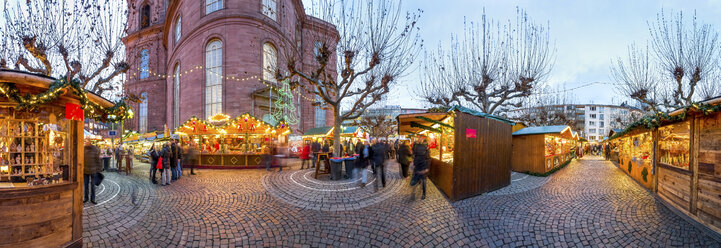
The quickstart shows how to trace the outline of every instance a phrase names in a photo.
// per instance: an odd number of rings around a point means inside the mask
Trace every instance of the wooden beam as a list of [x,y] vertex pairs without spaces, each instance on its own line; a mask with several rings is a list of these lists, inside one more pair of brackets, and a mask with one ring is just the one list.
[[692,176],[691,181],[691,188],[690,211],[692,215],[697,215],[698,195],[698,158],[700,146],[700,120],[696,114],[691,119],[691,123],[690,134],[691,138],[690,157],[690,163]]

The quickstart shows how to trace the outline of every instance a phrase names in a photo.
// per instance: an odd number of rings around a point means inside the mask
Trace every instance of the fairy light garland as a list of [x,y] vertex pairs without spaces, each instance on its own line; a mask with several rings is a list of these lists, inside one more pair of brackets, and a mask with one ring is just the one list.
[[49,87],[47,91],[36,95],[27,94],[23,95],[20,91],[14,84],[4,83],[0,83],[0,95],[17,103],[20,110],[35,110],[41,105],[46,104],[56,99],[66,92],[66,89],[68,89],[77,96],[82,107],[87,117],[98,121],[107,122],[118,122],[123,120],[132,118],[133,114],[131,107],[126,104],[124,100],[115,103],[114,106],[106,108],[90,100],[87,95],[87,91],[82,87],[80,81],[76,79],[68,80],[62,79],[56,79]]

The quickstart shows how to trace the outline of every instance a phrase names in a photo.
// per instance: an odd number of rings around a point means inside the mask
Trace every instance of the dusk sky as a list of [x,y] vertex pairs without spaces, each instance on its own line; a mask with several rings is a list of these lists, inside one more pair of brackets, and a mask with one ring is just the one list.
[[[570,88],[593,82],[605,82],[574,91],[576,102],[605,104],[610,103],[618,104],[628,99],[619,96],[613,88],[609,67],[612,59],[626,54],[628,45],[634,42],[643,46],[649,38],[647,21],[653,21],[662,8],[667,13],[681,11],[690,18],[696,9],[700,22],[712,24],[717,31],[721,25],[721,1],[653,1],[649,0],[635,1],[592,1],[588,0],[574,1],[493,1],[459,0],[442,1],[432,0],[415,0],[404,2],[405,9],[411,10],[421,8],[424,12],[420,23],[425,49],[435,49],[440,42],[448,44],[451,33],[462,34],[464,17],[472,21],[479,21],[484,6],[488,16],[496,20],[515,19],[516,6],[526,10],[529,16],[537,22],[549,22],[551,30],[550,34],[556,45],[556,60],[547,82],[553,86],[561,85]],[[417,99],[409,91],[417,86],[421,75],[417,69],[412,75],[403,79],[401,84],[392,91],[389,99],[399,99],[398,104],[407,107],[421,107],[425,104]],[[389,100],[387,104],[396,104]]]

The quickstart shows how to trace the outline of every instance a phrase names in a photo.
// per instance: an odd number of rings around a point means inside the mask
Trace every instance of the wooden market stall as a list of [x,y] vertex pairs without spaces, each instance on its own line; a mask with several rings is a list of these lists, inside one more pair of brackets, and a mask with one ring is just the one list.
[[482,113],[459,106],[451,107],[447,112],[431,113],[403,114],[398,116],[398,126],[399,135],[426,136],[430,138],[431,165],[429,177],[438,188],[452,201],[459,200],[502,188],[510,184],[511,131],[513,122],[491,115]]
[[183,144],[192,146],[197,152],[197,167],[202,168],[256,168],[263,165],[264,157],[271,152],[270,148],[272,144],[278,145],[286,143],[286,137],[291,133],[290,128],[283,120],[276,125],[269,124],[246,113],[235,118],[231,119],[226,115],[221,114],[210,117],[208,121],[193,117],[177,128],[174,132],[179,135]]
[[721,235],[721,173],[721,96],[674,111],[668,115],[658,115],[647,117],[638,121],[622,131],[617,132],[610,140],[618,144],[621,169],[630,174],[632,178],[654,192],[669,205],[708,227]]
[[[320,139],[325,140],[329,140],[331,143],[333,138],[333,133],[334,127],[330,126],[322,127],[313,128],[309,129],[303,133],[302,137],[303,141],[311,141]],[[341,141],[354,141],[358,139],[363,140],[367,139],[367,134],[362,128],[355,126],[341,126]]]
[[[26,72],[1,69],[0,74],[0,231],[0,247],[82,247],[83,170],[84,147],[84,116],[108,118],[106,108],[114,106],[111,102],[91,93],[87,93],[79,87],[77,82],[69,82]],[[131,112],[124,105],[115,110]]]
[[512,170],[518,172],[528,172],[540,174],[545,174],[559,167],[568,162],[574,157],[573,153],[576,147],[576,141],[577,135],[572,132],[570,127],[566,125],[558,126],[526,127],[513,133],[513,149],[511,163]]

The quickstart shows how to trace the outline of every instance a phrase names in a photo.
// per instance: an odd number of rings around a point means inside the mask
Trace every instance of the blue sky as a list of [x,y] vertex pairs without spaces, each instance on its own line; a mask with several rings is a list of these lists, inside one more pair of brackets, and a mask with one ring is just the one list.
[[[479,20],[484,6],[488,16],[496,20],[515,19],[516,6],[525,9],[531,18],[539,22],[550,22],[551,35],[557,48],[555,65],[547,81],[552,86],[560,85],[570,88],[595,81],[612,83],[609,67],[612,59],[625,54],[627,46],[633,42],[643,45],[649,38],[647,21],[655,20],[656,15],[662,8],[666,11],[684,11],[684,15],[691,16],[696,9],[700,21],[714,25],[717,31],[721,26],[721,1],[666,1],[636,0],[592,1],[588,0],[570,1],[540,1],[526,0],[520,1],[434,0],[405,0],[404,5],[407,10],[420,9],[424,11],[420,24],[422,37],[426,47],[435,49],[440,42],[447,44],[452,33],[461,34],[464,17],[475,21]],[[613,103],[618,104],[626,99],[616,93],[611,85],[599,84],[574,91],[576,102],[591,103]],[[416,87],[420,78],[417,70],[411,75],[402,79],[401,85],[392,90],[390,99],[398,99],[398,104],[389,100],[387,104],[396,104],[408,107],[421,107],[425,105],[407,90]]]

